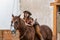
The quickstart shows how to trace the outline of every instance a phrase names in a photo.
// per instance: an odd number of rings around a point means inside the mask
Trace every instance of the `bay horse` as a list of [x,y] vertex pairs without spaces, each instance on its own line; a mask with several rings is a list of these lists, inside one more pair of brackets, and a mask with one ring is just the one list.
[[19,30],[19,34],[21,34],[19,36],[20,40],[34,40],[35,35],[35,31],[33,26],[29,26],[29,27],[25,25],[25,22],[20,18],[20,14],[19,16],[16,16],[12,15],[12,17],[11,26],[15,26],[13,27],[17,30]]
[[[12,15],[12,19],[11,24],[13,24],[15,29],[18,30],[19,30],[20,34],[19,38],[20,36],[20,40],[41,40],[39,36],[39,34],[38,36],[35,30],[37,26],[38,28],[39,26],[40,31],[39,31],[41,34],[44,40],[52,40],[52,30],[48,27],[50,26],[44,25],[39,25],[39,22],[38,24],[36,21],[34,25],[30,27],[26,26],[24,21],[19,17],[21,16],[16,16]],[[38,29],[37,28],[37,30],[38,30]]]

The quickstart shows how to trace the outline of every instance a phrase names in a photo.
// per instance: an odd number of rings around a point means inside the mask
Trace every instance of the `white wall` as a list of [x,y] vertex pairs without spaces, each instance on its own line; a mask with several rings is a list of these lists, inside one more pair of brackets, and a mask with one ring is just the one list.
[[[19,1],[20,0],[0,0],[0,30],[3,29],[10,29],[11,16],[12,14],[17,15],[18,15],[20,10],[19,9],[19,3],[18,5]],[[13,10],[13,14],[12,12]],[[13,8],[13,6],[14,6],[14,7]]]

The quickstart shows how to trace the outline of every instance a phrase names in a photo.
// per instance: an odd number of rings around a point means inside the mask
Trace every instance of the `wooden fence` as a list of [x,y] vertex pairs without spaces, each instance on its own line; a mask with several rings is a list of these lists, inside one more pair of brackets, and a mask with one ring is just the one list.
[[0,30],[0,40],[19,40],[19,33],[20,32],[16,31],[16,34],[12,34],[10,30]]

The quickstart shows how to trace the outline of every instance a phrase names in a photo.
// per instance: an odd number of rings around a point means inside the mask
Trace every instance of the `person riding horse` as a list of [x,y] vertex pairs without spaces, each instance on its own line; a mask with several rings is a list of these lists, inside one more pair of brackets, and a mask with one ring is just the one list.
[[24,12],[24,16],[23,20],[24,20],[26,25],[31,26],[34,24],[34,21],[32,17],[29,16],[33,15],[28,11],[24,11],[23,14]]
[[[24,20],[26,25],[31,26],[33,26],[35,23],[33,18],[29,16],[33,15],[28,11],[24,11],[23,14],[24,12],[24,16],[23,20]],[[36,26],[35,30],[36,32],[40,39],[42,36],[43,35],[41,35],[39,26]]]

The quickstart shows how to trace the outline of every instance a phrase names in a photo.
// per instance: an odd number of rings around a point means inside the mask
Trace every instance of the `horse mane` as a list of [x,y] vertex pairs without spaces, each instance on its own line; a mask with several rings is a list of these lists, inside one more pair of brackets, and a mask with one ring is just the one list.
[[24,33],[27,29],[27,25],[26,27],[24,20],[20,18],[19,20],[21,21],[19,21],[20,23],[19,29],[22,34],[24,34],[23,31]]

